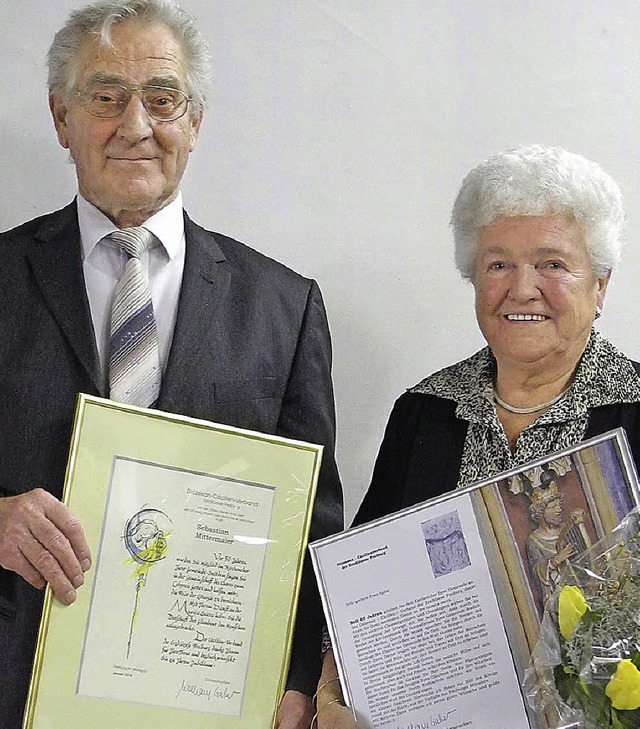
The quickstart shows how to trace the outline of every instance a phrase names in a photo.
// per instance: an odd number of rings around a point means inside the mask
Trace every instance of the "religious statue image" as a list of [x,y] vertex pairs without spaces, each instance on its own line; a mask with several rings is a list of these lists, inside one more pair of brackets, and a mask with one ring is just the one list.
[[510,478],[508,482],[509,491],[522,500],[522,505],[527,504],[530,523],[533,528],[528,532],[524,545],[532,589],[535,593],[541,613],[548,598],[557,586],[564,571],[581,554],[592,545],[593,541],[586,526],[586,512],[581,504],[568,505],[563,482],[572,469],[571,458],[563,457],[520,473]]
[[543,472],[543,481],[540,486],[532,490],[529,511],[532,519],[537,525],[526,540],[526,552],[529,564],[541,602],[544,606],[548,598],[558,584],[560,576],[567,562],[591,546],[591,542],[584,525],[585,514],[583,509],[577,507],[566,513],[563,507],[564,495],[559,489],[557,483],[557,474],[551,470]]

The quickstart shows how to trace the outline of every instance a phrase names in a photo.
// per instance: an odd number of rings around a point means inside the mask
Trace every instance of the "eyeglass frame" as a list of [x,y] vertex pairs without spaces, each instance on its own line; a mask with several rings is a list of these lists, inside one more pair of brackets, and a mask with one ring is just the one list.
[[[81,90],[76,89],[75,94],[80,98],[82,107],[94,118],[109,119],[114,119],[123,115],[130,102],[135,92],[139,94],[141,103],[149,117],[155,121],[162,122],[173,122],[183,117],[187,112],[189,108],[189,104],[194,101],[193,97],[188,95],[183,91],[177,87],[154,84],[145,84],[130,86],[120,82],[112,81],[99,82],[101,85],[106,86],[118,87],[125,90],[128,95],[127,102],[118,113],[111,116],[104,116],[93,113],[89,110],[86,95],[89,90],[88,86]],[[181,102],[184,106],[184,110],[176,117],[169,119],[163,119],[155,117],[149,110],[144,100],[144,91],[151,89],[162,90],[176,92],[185,98]]]

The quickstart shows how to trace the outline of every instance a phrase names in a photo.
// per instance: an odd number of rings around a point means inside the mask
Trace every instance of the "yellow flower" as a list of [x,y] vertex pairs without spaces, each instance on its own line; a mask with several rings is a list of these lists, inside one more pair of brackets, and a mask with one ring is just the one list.
[[640,672],[630,659],[623,659],[618,664],[615,672],[606,687],[605,691],[615,709],[622,710],[634,710],[640,708]]
[[577,624],[581,618],[589,608],[579,587],[575,586],[566,586],[562,588],[559,597],[559,622],[560,632],[566,641],[570,638]]

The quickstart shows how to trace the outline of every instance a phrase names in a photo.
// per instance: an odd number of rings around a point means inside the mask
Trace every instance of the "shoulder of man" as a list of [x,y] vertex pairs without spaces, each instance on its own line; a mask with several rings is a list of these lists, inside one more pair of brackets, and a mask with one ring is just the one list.
[[19,242],[31,240],[35,237],[45,237],[68,225],[74,225],[77,229],[77,210],[75,200],[63,208],[34,218],[4,232],[0,233],[0,245],[14,245]]
[[239,241],[224,234],[207,230],[195,223],[185,213],[185,230],[187,242],[187,249],[195,243],[203,247],[206,251],[220,262],[224,261],[255,280],[269,280],[272,285],[285,285],[298,288],[302,291],[308,291],[312,280],[295,271],[282,263]]

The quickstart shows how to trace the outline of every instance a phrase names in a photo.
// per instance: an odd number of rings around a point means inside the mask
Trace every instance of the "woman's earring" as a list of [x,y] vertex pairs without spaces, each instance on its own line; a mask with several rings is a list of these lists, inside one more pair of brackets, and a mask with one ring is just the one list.
[[595,318],[596,320],[600,318],[602,314],[602,308],[600,305],[596,305],[596,309]]

